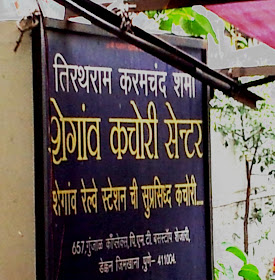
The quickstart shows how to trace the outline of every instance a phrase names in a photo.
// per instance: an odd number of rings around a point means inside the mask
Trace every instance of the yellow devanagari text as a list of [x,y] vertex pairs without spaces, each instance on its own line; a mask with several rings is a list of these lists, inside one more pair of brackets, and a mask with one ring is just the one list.
[[144,214],[147,219],[149,219],[151,214],[151,209],[164,208],[165,205],[167,205],[171,208],[172,207],[171,198],[171,191],[172,185],[164,185],[160,183],[160,179],[156,176],[155,175],[154,181],[154,185],[147,185],[141,186],[142,191],[143,205],[145,210]]
[[[196,153],[199,158],[202,158],[203,154],[201,150],[200,146],[202,142],[202,120],[193,120],[177,119],[170,103],[166,102],[167,107],[171,117],[171,119],[164,119],[164,123],[168,126],[169,136],[169,140],[165,143],[166,153],[170,159],[180,159],[179,146],[179,138],[183,139],[183,147],[185,154],[188,158],[192,159]],[[196,130],[197,140],[193,144],[193,145],[189,143],[189,137],[195,133],[195,126]],[[191,149],[190,146],[194,146]]]
[[57,216],[66,215],[76,215],[77,213],[77,189],[70,189],[60,190],[58,184],[58,183],[55,179],[55,184],[56,190],[53,190],[52,192],[53,206],[52,204],[54,214]]
[[183,202],[186,206],[190,206],[192,205],[196,206],[203,205],[203,201],[197,200],[197,184],[194,175],[191,175],[191,181],[188,176],[187,174],[186,177],[186,183],[178,184],[176,184],[174,185],[175,189],[175,199],[179,207]]
[[110,178],[108,178],[108,182],[109,186],[107,187],[103,187],[101,188],[102,198],[103,203],[105,212],[112,211],[126,211],[126,188],[125,186],[113,187]]
[[100,126],[101,118],[70,117],[64,117],[55,99],[50,97],[50,101],[54,108],[57,113],[57,116],[53,115],[51,118],[51,146],[50,150],[52,155],[53,163],[59,165],[63,161],[67,161],[68,159],[67,154],[72,154],[76,153],[78,161],[84,161],[88,160],[88,155],[95,158],[97,160],[101,160],[100,149]]
[[85,213],[90,213],[94,212],[97,213],[98,211],[98,202],[97,204],[98,199],[97,196],[98,190],[96,186],[95,181],[93,178],[92,181],[93,188],[87,188],[85,187],[85,183],[83,179],[81,179],[82,189],[80,190],[81,194],[82,205]]
[[134,209],[138,209],[138,187],[137,182],[135,178],[133,178],[132,183],[133,184],[129,187],[131,200],[130,200],[132,205]]
[[158,122],[155,104],[153,102],[149,102],[147,109],[148,118],[145,119],[141,117],[141,115],[135,102],[132,100],[130,102],[135,112],[137,118],[110,118],[109,122],[114,124],[110,132],[110,144],[111,150],[113,154],[117,155],[117,159],[121,160],[124,154],[128,152],[137,159],[144,159],[147,157],[150,159],[158,159],[158,146],[157,137],[158,139],[157,130],[157,126]]

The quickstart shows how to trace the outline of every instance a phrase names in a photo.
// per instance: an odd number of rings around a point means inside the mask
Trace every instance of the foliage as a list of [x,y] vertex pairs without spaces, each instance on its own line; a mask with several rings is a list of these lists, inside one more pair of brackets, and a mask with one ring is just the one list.
[[259,40],[258,42],[255,38],[252,38],[248,36],[243,33],[237,28],[228,22],[224,21],[225,29],[225,34],[229,37],[231,41],[231,45],[235,45],[235,47],[238,51],[238,49],[242,49],[253,46],[259,44]]
[[[275,133],[274,129],[275,125],[275,106],[264,101],[258,103],[257,110],[253,110],[242,104],[232,99],[225,96],[221,93],[217,91],[216,98],[211,102],[212,108],[213,124],[215,130],[221,132],[224,137],[224,143],[227,147],[231,141],[240,153],[240,158],[244,158],[251,162],[251,168],[256,164],[259,166],[261,172],[263,172],[275,164]],[[269,175],[274,174],[274,170],[269,170]]]
[[166,30],[172,32],[173,25],[181,27],[184,32],[188,35],[197,37],[199,36],[203,36],[207,37],[210,33],[214,39],[217,44],[218,42],[216,35],[209,20],[204,16],[195,11],[192,7],[183,8],[171,9],[159,11],[151,11],[147,12],[148,18],[154,18],[159,25],[159,30]]
[[242,250],[237,247],[233,246],[230,246],[226,248],[226,251],[231,253],[233,254],[244,262],[244,264],[247,264],[247,256]]
[[[275,215],[274,204],[271,198],[272,197],[268,197],[268,200],[263,204],[265,205],[261,205],[261,207],[256,205],[256,203],[254,203],[254,207],[252,212],[252,216],[251,219],[260,223],[262,223],[262,219],[265,217],[263,216],[267,216],[271,217]],[[257,194],[256,192],[255,194]]]
[[[259,275],[259,271],[257,267],[249,262],[247,256],[242,250],[235,246],[230,246],[226,248],[226,251],[232,254],[242,261],[243,264],[239,271],[237,271],[239,276],[243,277],[247,280],[261,280],[260,276]],[[230,265],[226,265],[220,262],[217,262],[218,266],[214,268],[214,278],[215,280],[224,279],[229,280],[233,280],[235,279],[234,272],[231,266]]]
[[[225,140],[225,146],[228,146],[231,141],[240,153],[240,158],[245,158],[245,163],[247,183],[246,190],[245,211],[243,220],[244,240],[244,251],[248,254],[249,241],[248,234],[248,228],[250,208],[251,183],[251,179],[253,168],[257,165],[262,173],[267,169],[269,175],[275,175],[274,169],[275,161],[275,133],[274,129],[275,125],[275,110],[274,106],[264,101],[258,103],[257,110],[253,110],[240,103],[217,92],[216,97],[212,102],[214,125],[214,129],[222,133]],[[255,208],[252,214],[254,219],[261,222],[263,216],[261,209]]]

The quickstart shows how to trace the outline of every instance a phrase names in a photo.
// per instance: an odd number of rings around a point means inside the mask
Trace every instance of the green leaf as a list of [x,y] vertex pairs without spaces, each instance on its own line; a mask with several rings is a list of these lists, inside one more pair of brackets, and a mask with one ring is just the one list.
[[245,263],[243,264],[247,264],[247,257],[246,255],[242,250],[235,246],[231,246],[227,248],[226,247],[226,251],[231,253],[233,254],[237,257]]
[[215,267],[214,268],[214,280],[219,280],[220,271]]
[[265,168],[262,166],[260,168],[261,173],[262,172],[263,172]]
[[196,12],[192,11],[191,13],[192,17],[190,19],[182,18],[180,24],[180,25],[185,32],[191,35],[195,36],[199,36],[203,35],[207,36],[209,32],[214,37],[216,42],[217,42],[217,39],[215,35],[213,35],[214,31],[213,31],[212,27],[207,19],[201,15],[197,14]]
[[251,264],[245,264],[241,269],[241,270],[245,270],[253,272],[257,274],[259,273],[259,271],[257,267],[255,265]]
[[226,269],[223,263],[219,262],[217,262],[220,267],[222,270],[220,271],[222,274],[226,274]]
[[[217,262],[220,268],[220,269],[216,267],[214,269],[215,273],[219,278],[220,273],[225,276],[226,276],[226,279],[230,280],[234,280],[234,274],[231,266],[227,267],[222,263],[221,262]],[[219,279],[218,277],[217,279]]]
[[234,275],[232,267],[231,266],[227,269],[226,270],[226,275],[228,279],[229,280],[234,280]]
[[185,14],[180,12],[179,9],[174,9],[172,10],[167,10],[165,11],[166,19],[166,20],[168,19],[172,21],[175,25],[179,25],[180,23],[181,18],[185,16]]
[[170,10],[165,10],[164,14],[165,16],[159,19],[161,20],[165,20],[169,19],[172,20],[175,25],[179,25],[182,18],[185,18],[187,21],[189,18],[189,17],[184,10],[180,9],[168,9]]
[[224,25],[226,30],[230,33],[231,28],[231,24],[229,22],[225,21],[224,20]]
[[172,19],[168,19],[166,20],[162,20],[159,25],[159,29],[162,30],[166,30],[171,32],[172,30],[173,21]]
[[188,34],[192,36],[208,36],[208,34],[211,34],[217,44],[218,42],[216,35],[213,29],[211,24],[207,18],[193,10],[190,6],[189,8],[171,9],[165,11],[165,17],[160,18],[160,29],[165,30],[171,31],[172,27],[172,24],[178,25]]
[[243,277],[247,280],[261,280],[261,279],[258,274],[259,272],[256,266],[251,264],[245,264],[241,269],[238,274],[238,275]]
[[239,39],[238,37],[237,43],[237,47],[238,49],[242,49],[246,47],[248,47],[248,42],[245,38],[241,37]]
[[153,10],[151,11],[146,11],[145,14],[150,18],[154,18],[155,16],[156,14],[157,16],[157,11]]

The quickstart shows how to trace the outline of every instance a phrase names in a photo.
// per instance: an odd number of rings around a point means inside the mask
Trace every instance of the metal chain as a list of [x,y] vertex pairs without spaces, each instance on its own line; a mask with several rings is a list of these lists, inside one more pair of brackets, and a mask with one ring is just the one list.
[[112,11],[121,17],[122,21],[121,22],[120,29],[128,32],[133,33],[132,30],[132,21],[133,13],[129,12],[129,4],[123,2],[123,0],[117,0],[110,5],[108,6],[108,10]]

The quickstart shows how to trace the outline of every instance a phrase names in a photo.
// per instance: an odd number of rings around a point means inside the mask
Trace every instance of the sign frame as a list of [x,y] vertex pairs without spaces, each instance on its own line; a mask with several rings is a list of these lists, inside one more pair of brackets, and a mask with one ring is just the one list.
[[[37,279],[43,279],[48,280],[52,279],[50,271],[53,265],[49,249],[49,234],[47,231],[50,221],[48,215],[50,207],[50,200],[48,187],[52,180],[51,164],[51,156],[48,152],[49,142],[49,131],[48,127],[49,111],[48,91],[47,52],[47,39],[45,35],[45,30],[58,30],[58,32],[71,32],[79,34],[114,37],[107,32],[98,28],[98,27],[55,20],[46,18],[40,26],[33,30],[33,77],[34,99],[34,116],[35,138],[35,200],[36,230],[36,261]],[[203,121],[203,137],[204,141],[203,150],[204,155],[203,159],[204,169],[204,185],[205,225],[206,255],[207,253],[206,263],[207,279],[213,279],[213,257],[212,224],[212,204],[210,168],[210,146],[209,111],[210,89],[206,84],[202,84],[202,97],[204,105],[202,109]],[[206,62],[206,44],[204,40],[191,38],[183,38],[167,35],[162,35],[159,37],[180,48],[193,48],[200,49],[203,62]]]

